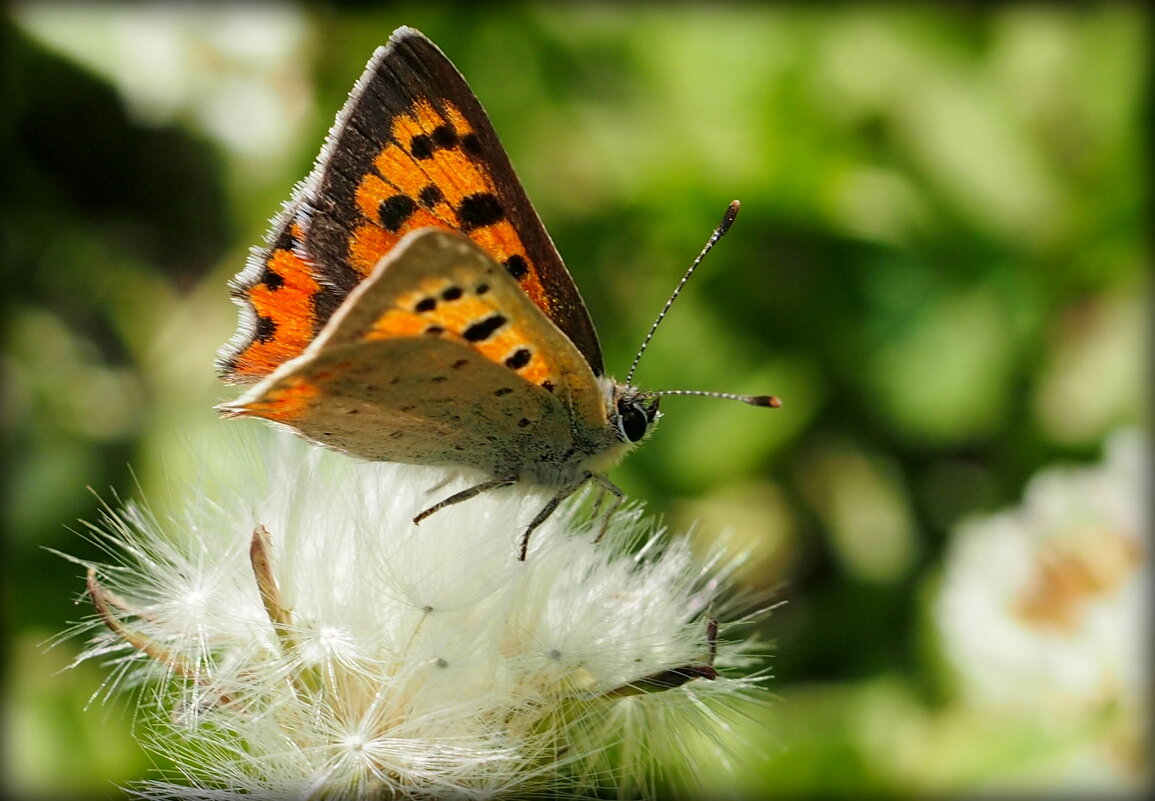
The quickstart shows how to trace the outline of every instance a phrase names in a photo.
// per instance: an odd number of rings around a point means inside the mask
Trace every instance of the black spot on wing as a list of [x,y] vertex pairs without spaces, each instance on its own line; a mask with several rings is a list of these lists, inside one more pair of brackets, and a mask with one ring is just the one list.
[[479,342],[487,340],[498,330],[508,322],[506,318],[500,314],[494,314],[479,321],[472,323],[462,334],[465,339],[470,342]]
[[479,139],[475,133],[470,133],[461,138],[461,143],[463,148],[466,153],[472,156],[479,157],[482,153],[482,147]]
[[422,205],[427,208],[431,208],[444,200],[444,196],[440,188],[433,184],[429,184],[420,190],[419,195],[419,200]]
[[518,254],[514,254],[505,260],[504,265],[511,276],[519,281],[528,274],[528,263],[525,258]]
[[398,194],[388,198],[381,202],[378,213],[382,226],[393,233],[397,232],[417,209],[417,205],[412,199],[405,195]]
[[261,343],[265,343],[272,340],[275,336],[277,329],[277,322],[270,317],[264,316],[257,316],[256,327],[254,338]]
[[434,144],[438,147],[446,149],[454,147],[458,144],[458,136],[451,124],[444,123],[435,128],[432,133],[432,139]]
[[282,288],[284,284],[284,278],[278,273],[272,270],[266,265],[262,272],[259,282],[263,284],[271,291],[276,291]]
[[411,139],[409,150],[410,154],[414,159],[421,160],[425,160],[432,157],[434,150],[434,141],[428,134],[418,134]]
[[482,192],[466,196],[458,205],[456,211],[457,220],[462,230],[466,232],[493,224],[505,219],[505,212],[496,196],[487,192]]
[[512,354],[504,360],[504,364],[514,370],[518,370],[527,365],[531,359],[531,351],[527,348],[522,348],[518,349]]

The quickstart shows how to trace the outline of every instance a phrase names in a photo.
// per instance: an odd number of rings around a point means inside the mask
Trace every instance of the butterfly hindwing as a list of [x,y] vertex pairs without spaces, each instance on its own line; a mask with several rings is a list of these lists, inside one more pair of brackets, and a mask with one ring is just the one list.
[[[457,231],[469,237],[516,280],[523,293],[562,331],[597,376],[602,373],[602,359],[594,328],[576,287],[523,190],[485,112],[457,70],[436,46],[416,30],[402,28],[375,54],[337,118],[311,176],[301,184],[285,212],[274,223],[274,235],[236,282],[234,293],[251,307],[247,322],[217,360],[224,375],[234,381],[256,380],[301,351],[351,292],[407,233],[428,227]],[[286,287],[293,292],[295,320],[289,320]]]
[[309,439],[370,459],[435,464],[467,464],[497,475],[520,475],[526,465],[563,463],[573,452],[572,411],[604,431],[607,426],[596,379],[582,355],[521,290],[502,267],[460,235],[426,230],[407,235],[368,279],[360,284],[301,356],[285,364],[239,400],[223,407],[227,413],[261,417],[288,425]]
[[303,234],[300,198],[294,197],[274,220],[264,247],[254,248],[250,254],[246,268],[230,282],[231,294],[240,311],[238,329],[218,353],[216,364],[221,375],[233,384],[257,381],[283,362],[301,353],[315,335],[318,303],[327,291],[310,263],[300,254]]

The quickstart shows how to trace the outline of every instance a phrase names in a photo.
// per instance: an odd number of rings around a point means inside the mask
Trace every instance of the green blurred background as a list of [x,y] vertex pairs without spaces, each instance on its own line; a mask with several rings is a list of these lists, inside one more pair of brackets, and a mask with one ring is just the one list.
[[[146,775],[150,761],[132,739],[126,699],[85,707],[107,672],[95,663],[62,672],[82,643],[42,644],[85,613],[79,569],[43,549],[99,558],[73,529],[98,513],[95,491],[163,498],[185,453],[226,428],[210,407],[234,394],[215,379],[211,356],[236,325],[225,285],[316,154],[325,131],[372,51],[400,24],[421,28],[452,58],[480,97],[593,313],[612,373],[622,376],[655,313],[732,198],[742,199],[742,214],[658,332],[636,378],[640,386],[778,394],[785,405],[773,413],[709,399],[668,398],[660,431],[612,477],[667,522],[706,541],[727,531],[754,555],[741,581],[781,605],[760,630],[773,643],[774,705],[750,719],[739,766],[716,781],[752,796],[911,795],[989,788],[1047,788],[1065,753],[1031,716],[994,718],[963,703],[937,650],[928,612],[954,526],[968,516],[1018,504],[1030,476],[1053,462],[1094,462],[1116,427],[1145,423],[1147,302],[1150,19],[1140,4],[774,5],[396,5],[350,10],[328,5],[121,5],[30,3],[10,5],[0,25],[3,90],[3,396],[6,664],[4,689],[6,789],[22,797],[117,793],[113,786]],[[1118,768],[1121,788],[1146,771],[1144,760]]]

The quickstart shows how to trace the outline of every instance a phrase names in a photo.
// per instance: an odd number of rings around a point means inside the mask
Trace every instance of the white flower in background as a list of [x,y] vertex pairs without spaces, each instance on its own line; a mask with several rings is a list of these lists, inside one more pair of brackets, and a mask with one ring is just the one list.
[[616,787],[623,792],[651,792],[656,776],[692,781],[695,759],[722,760],[720,754],[686,748],[686,738],[726,751],[728,720],[759,696],[748,643],[729,641],[726,616],[737,602],[722,595],[736,559],[695,560],[683,538],[666,538],[632,512],[614,517],[602,542],[565,507],[533,534],[526,562],[515,559],[521,530],[546,498],[515,486],[439,511],[415,527],[410,518],[456,485],[428,492],[444,474],[431,469],[355,461],[285,440],[230,489],[190,483],[182,513],[163,519],[136,505],[109,511],[92,532],[113,559],[89,568],[89,589],[99,614],[85,625],[93,639],[81,659],[108,658],[116,668],[105,691],[139,686],[149,745],[177,765],[176,784],[150,783],[141,790],[146,797],[342,799],[553,795]]
[[1148,770],[1144,744],[1148,696],[1150,634],[1147,599],[1149,584],[1146,504],[1151,470],[1145,437],[1129,430],[1110,439],[1103,463],[1090,468],[1051,468],[1032,478],[1020,507],[964,523],[955,531],[935,612],[944,654],[959,678],[964,699],[992,710],[1028,719],[1058,738],[1100,737],[1108,752],[1102,764],[1084,763],[1078,770],[1111,774],[1124,780],[1141,777]]

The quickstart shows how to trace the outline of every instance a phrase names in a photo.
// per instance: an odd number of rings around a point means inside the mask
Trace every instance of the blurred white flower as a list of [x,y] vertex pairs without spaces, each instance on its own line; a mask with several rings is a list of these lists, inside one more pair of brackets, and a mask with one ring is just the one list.
[[[89,565],[89,590],[99,613],[81,627],[93,637],[78,661],[103,657],[116,667],[104,690],[139,687],[149,746],[178,766],[174,783],[150,782],[139,790],[145,797],[342,799],[558,795],[616,788],[620,793],[652,793],[657,779],[693,782],[695,760],[726,758],[728,720],[761,700],[750,643],[718,638],[716,621],[737,609],[724,587],[739,560],[718,554],[704,562],[693,557],[684,538],[667,538],[633,511],[614,517],[602,541],[565,506],[534,534],[526,562],[515,559],[522,525],[544,502],[540,494],[517,487],[496,491],[439,512],[414,527],[413,514],[456,487],[453,482],[429,494],[444,474],[428,468],[359,462],[283,439],[275,449],[257,453],[246,478],[227,488],[208,480],[189,484],[181,513],[163,518],[136,504],[110,510],[91,531],[111,557],[108,564]],[[684,740],[709,741],[716,753],[691,752]]]
[[1103,464],[1089,468],[1050,468],[1033,477],[1018,508],[963,523],[955,532],[934,614],[946,658],[958,677],[964,699],[994,711],[1030,719],[1051,737],[1085,741],[1096,736],[1105,747],[1104,760],[1081,755],[1083,779],[1097,771],[1104,782],[1141,778],[1148,770],[1144,741],[1149,676],[1148,557],[1146,502],[1151,472],[1146,438],[1137,431],[1125,431],[1109,440]]

